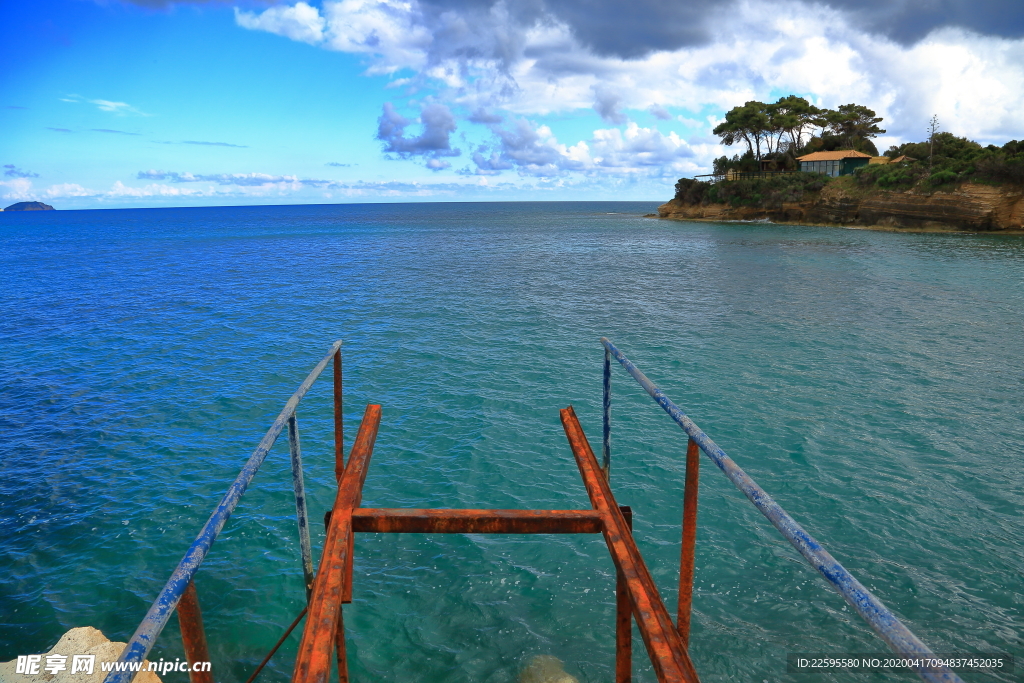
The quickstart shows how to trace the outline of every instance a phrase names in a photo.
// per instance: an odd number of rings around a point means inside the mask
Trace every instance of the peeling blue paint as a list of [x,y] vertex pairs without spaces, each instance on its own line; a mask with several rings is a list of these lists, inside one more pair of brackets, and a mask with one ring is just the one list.
[[[298,403],[316,380],[342,344],[340,340],[332,345],[330,351],[310,373],[289,400],[225,494],[152,605],[119,657],[118,662],[140,662],[144,661],[205,557],[286,424],[293,420]],[[138,672],[126,671],[113,671],[104,679],[104,683],[130,683]],[[305,570],[307,549],[303,548],[303,564]],[[308,544],[308,529],[304,543]],[[297,446],[297,429],[295,433]]]
[[[600,340],[606,349],[706,454],[800,553],[857,612],[889,646],[895,652],[901,655],[925,658],[934,656],[931,650],[910,631],[904,624],[837,561],[751,478],[674,403],[606,338]],[[915,670],[921,678],[932,683],[964,683],[957,675],[945,667],[930,667]]]

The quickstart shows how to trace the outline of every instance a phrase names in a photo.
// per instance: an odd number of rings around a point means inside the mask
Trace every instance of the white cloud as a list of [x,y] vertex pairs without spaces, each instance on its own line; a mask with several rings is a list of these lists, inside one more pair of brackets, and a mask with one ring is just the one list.
[[88,197],[97,196],[95,192],[75,183],[63,183],[50,186],[43,192],[43,196],[48,199],[52,199],[74,197]]
[[94,197],[99,194],[76,183],[65,183],[52,185],[45,189],[35,190],[31,181],[25,178],[18,178],[10,181],[0,181],[0,185],[11,189],[3,195],[4,199],[23,201],[45,199],[49,200],[72,197]]
[[32,181],[26,178],[17,178],[12,180],[0,181],[0,187],[9,188],[2,197],[7,200],[23,201],[32,199]]
[[235,7],[235,18],[238,25],[251,30],[261,30],[280,35],[296,41],[317,44],[323,41],[326,22],[320,15],[318,10],[304,2],[299,2],[292,6],[274,6],[259,14],[242,11]]
[[114,113],[119,115],[132,114],[140,116],[151,116],[128,103],[101,99],[86,99],[79,95],[71,94],[59,99],[64,102],[73,103],[88,103],[96,105],[99,110]]
[[281,16],[301,15],[307,28],[293,37],[328,48],[370,57],[369,73],[390,73],[404,68],[416,72],[412,82],[432,84],[440,100],[468,111],[498,109],[525,117],[597,109],[608,122],[624,125],[629,111],[649,110],[662,120],[668,106],[694,113],[687,122],[700,121],[708,109],[722,112],[749,99],[769,99],[775,93],[804,95],[829,108],[850,102],[866,104],[884,117],[890,136],[921,140],[926,119],[936,112],[946,130],[986,142],[1024,136],[1024,123],[1017,113],[1024,108],[1024,40],[983,36],[960,29],[942,27],[912,46],[867,32],[840,10],[790,1],[747,0],[711,11],[707,44],[653,52],[633,59],[597,54],[580,43],[569,25],[554,15],[538,14],[533,21],[514,21],[502,1],[490,6],[463,6],[445,11],[410,0],[326,0],[321,12],[303,3],[272,8],[258,16],[240,12],[240,25],[286,34]]
[[463,169],[462,173],[485,176],[496,175],[503,170],[516,168],[521,175],[551,178],[571,173],[581,173],[592,176],[627,176],[660,177],[669,174],[695,171],[699,167],[694,158],[697,154],[691,146],[676,133],[664,134],[654,128],[643,128],[631,121],[624,129],[612,128],[595,130],[590,140],[568,145],[559,142],[548,126],[535,126],[525,119],[518,119],[508,128],[492,127],[497,142],[495,150],[480,149],[472,156],[476,170]]

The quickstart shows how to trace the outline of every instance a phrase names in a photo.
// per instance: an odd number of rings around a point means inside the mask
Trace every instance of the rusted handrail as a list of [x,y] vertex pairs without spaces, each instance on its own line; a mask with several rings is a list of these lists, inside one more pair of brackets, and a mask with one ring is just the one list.
[[[211,547],[283,429],[293,420],[297,405],[333,357],[340,370],[340,351],[342,343],[339,339],[332,345],[329,352],[312,370],[288,401],[221,500],[151,606],[117,661],[125,664],[123,670],[110,671],[103,683],[129,683],[139,671],[131,671],[133,663],[141,663],[145,660]],[[296,480],[296,495],[301,498],[301,476]],[[293,451],[296,455],[298,444],[296,427]],[[300,535],[305,521],[300,512]],[[336,389],[336,397],[340,395],[340,389]],[[336,409],[336,416],[340,414],[340,409]],[[302,512],[306,504],[302,501]],[[340,428],[336,432],[340,437]]]
[[[606,338],[600,340],[607,350],[688,435],[799,552],[897,654],[923,660],[936,660],[935,655],[888,608],[854,577],[787,513],[675,404]],[[921,678],[932,683],[963,683],[959,676],[944,666],[929,666],[915,669]]]

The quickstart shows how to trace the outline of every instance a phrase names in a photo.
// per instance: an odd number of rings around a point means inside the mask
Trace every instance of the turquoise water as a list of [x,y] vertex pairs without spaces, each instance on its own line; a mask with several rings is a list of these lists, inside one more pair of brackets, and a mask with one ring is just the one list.
[[[68,627],[90,625],[125,641],[282,404],[335,338],[345,339],[346,425],[349,444],[366,402],[382,403],[384,416],[362,503],[374,507],[583,508],[589,503],[557,417],[572,402],[593,445],[600,441],[601,335],[609,336],[753,477],[936,652],[1024,652],[1024,522],[1024,410],[1024,237],[902,234],[762,224],[698,224],[641,219],[650,202],[311,206],[93,211],[0,215],[0,544],[0,661],[49,648]],[[355,681],[511,683],[532,655],[555,655],[582,682],[613,681],[614,570],[600,536],[361,536],[357,539],[354,602],[346,610],[350,670]],[[701,485],[692,657],[704,681],[910,681],[911,674],[787,675],[786,652],[881,652],[886,648],[707,459]],[[244,681],[304,603],[285,440],[269,457],[196,578],[217,681]],[[613,487],[619,502],[634,507],[637,540],[668,605],[674,605],[685,442],[681,432],[619,367],[614,368]],[[323,541],[322,515],[333,499],[330,384],[323,380],[299,407],[316,558]],[[151,659],[182,657],[177,624],[172,620]],[[298,638],[279,653],[264,680],[288,680]],[[638,636],[634,651],[636,681],[655,680]],[[1020,681],[1014,674],[964,674],[967,681]]]

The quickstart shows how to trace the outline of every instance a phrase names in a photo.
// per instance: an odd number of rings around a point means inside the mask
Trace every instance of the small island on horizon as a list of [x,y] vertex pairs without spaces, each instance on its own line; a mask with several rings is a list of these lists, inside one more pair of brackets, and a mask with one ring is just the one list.
[[44,203],[36,201],[29,201],[27,202],[18,202],[1,210],[4,212],[19,211],[55,210],[54,207]]

